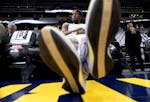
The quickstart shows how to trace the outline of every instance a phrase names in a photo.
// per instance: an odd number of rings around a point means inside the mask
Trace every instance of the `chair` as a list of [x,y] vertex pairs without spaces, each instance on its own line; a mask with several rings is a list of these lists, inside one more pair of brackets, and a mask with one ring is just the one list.
[[33,31],[29,30],[22,30],[20,31],[15,31],[12,36],[10,40],[10,42],[7,46],[8,50],[8,59],[10,60],[9,67],[10,68],[17,68],[21,69],[21,78],[23,82],[27,82],[28,79],[33,70],[34,70],[35,66],[35,65],[31,63],[31,57],[29,53],[29,49],[33,47],[35,44],[36,39],[36,35]]

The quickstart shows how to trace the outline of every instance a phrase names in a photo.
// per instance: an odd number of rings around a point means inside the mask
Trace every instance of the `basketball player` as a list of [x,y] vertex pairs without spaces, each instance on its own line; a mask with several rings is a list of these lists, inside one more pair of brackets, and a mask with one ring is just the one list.
[[62,31],[67,37],[68,38],[69,38],[74,45],[77,50],[77,51],[79,54],[82,64],[83,68],[82,66],[82,71],[84,74],[85,79],[88,78],[89,72],[87,66],[88,68],[87,64],[87,60],[86,59],[88,50],[87,49],[87,37],[85,31],[86,33],[86,25],[82,23],[82,13],[79,9],[75,9],[72,11],[71,20],[72,18],[72,23],[69,23],[65,22],[62,26]]
[[[100,78],[104,77],[109,73],[110,73],[113,67],[112,64],[112,60],[109,52],[108,47],[110,43],[115,36],[118,29],[119,21],[120,10],[118,0],[91,0],[89,7],[88,12],[86,19],[87,30],[87,34],[88,40],[87,38],[88,48],[88,58],[87,56],[88,63],[88,67],[91,75],[95,78]],[[86,82],[83,76],[82,69],[82,65],[79,54],[76,49],[72,43],[66,36],[66,35],[61,32],[57,29],[48,25],[41,30],[40,41],[39,40],[40,50],[41,56],[44,62],[48,65],[50,69],[56,72],[65,79],[62,88],[72,93],[77,93],[81,94],[85,93],[86,89]]]

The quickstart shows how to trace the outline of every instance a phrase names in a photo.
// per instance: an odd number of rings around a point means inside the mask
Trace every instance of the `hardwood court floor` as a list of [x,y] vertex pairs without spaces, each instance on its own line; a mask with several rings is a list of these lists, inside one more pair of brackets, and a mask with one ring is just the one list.
[[146,73],[142,72],[144,73],[129,74],[131,73],[120,75],[110,75],[106,77],[96,80],[91,79],[87,80],[87,90],[85,94],[81,95],[75,94],[71,94],[65,91],[61,88],[62,82],[61,84],[61,79],[55,80],[31,80],[27,83],[23,83],[20,81],[4,81],[0,82],[0,102],[137,102],[135,101],[142,102],[150,102],[150,73]]

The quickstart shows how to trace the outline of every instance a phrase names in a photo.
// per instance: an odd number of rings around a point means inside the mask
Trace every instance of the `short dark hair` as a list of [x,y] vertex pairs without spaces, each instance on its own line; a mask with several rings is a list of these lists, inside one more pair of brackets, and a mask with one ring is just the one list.
[[82,11],[78,9],[73,9],[73,11],[77,11],[78,12],[81,17],[82,15]]

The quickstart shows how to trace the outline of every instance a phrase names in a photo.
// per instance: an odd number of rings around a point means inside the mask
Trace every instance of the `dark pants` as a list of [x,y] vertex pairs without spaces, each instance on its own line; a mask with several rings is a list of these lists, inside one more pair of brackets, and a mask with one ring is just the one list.
[[135,69],[135,57],[136,57],[140,65],[141,70],[144,70],[144,66],[142,57],[141,56],[141,52],[140,47],[133,46],[131,47],[127,47],[128,53],[130,57],[131,61],[131,67],[134,71]]

